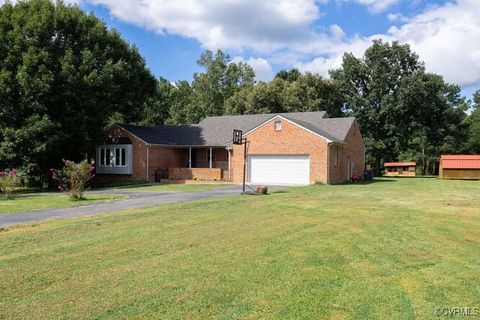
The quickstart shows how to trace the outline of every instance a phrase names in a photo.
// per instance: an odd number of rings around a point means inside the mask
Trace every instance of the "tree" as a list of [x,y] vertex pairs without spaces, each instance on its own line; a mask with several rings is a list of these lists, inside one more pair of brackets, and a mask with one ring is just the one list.
[[174,110],[177,87],[164,78],[160,78],[158,81],[155,95],[147,101],[144,112],[143,118],[140,122],[141,125],[161,125],[166,123],[170,117],[170,112]]
[[231,61],[230,57],[219,49],[216,54],[206,50],[197,62],[199,66],[205,69],[205,73],[194,73],[194,79],[191,86],[193,91],[192,99],[189,105],[190,112],[186,120],[190,123],[199,121],[207,116],[216,116],[225,114],[225,101],[239,90],[246,87],[253,86],[255,74],[252,68],[245,63],[241,62],[236,63]]
[[183,124],[194,123],[196,119],[203,117],[201,111],[193,102],[193,89],[188,81],[180,81],[175,84],[171,106],[169,113],[169,117],[166,122],[169,124]]
[[288,83],[284,80],[280,78],[274,78],[270,83],[261,82],[252,87],[247,87],[239,91],[226,101],[226,113],[234,115],[241,114],[254,114],[267,113],[284,112],[285,108],[284,93],[287,89]]
[[424,173],[434,173],[435,167],[428,167],[428,163],[434,158],[436,162],[440,153],[459,147],[464,136],[465,101],[459,94],[459,87],[445,83],[441,76],[426,73],[424,65],[408,45],[402,45],[396,42],[389,44],[376,39],[361,59],[345,53],[341,68],[331,71],[331,77],[339,85],[344,105],[348,106],[347,112],[356,117],[360,125],[365,142],[368,162],[373,162],[377,175],[380,170],[382,161],[398,160],[403,157],[414,157],[422,159]]
[[294,68],[293,68],[289,70],[282,70],[276,73],[275,78],[279,78],[284,80],[288,82],[293,82],[298,80],[301,75],[300,71],[298,69]]
[[340,93],[339,88],[335,82],[323,79],[320,75],[309,73],[301,74],[295,69],[288,71],[280,71],[274,79],[268,83],[261,82],[252,87],[247,87],[233,95],[226,103],[226,112],[230,114],[244,114],[285,112],[325,111],[333,117],[342,115],[343,101]]
[[473,110],[469,117],[467,121],[469,128],[469,135],[467,143],[467,151],[473,153],[480,154],[480,90],[477,90],[473,96]]
[[98,138],[111,117],[120,115],[125,122],[138,121],[145,103],[155,90],[155,80],[145,66],[145,62],[136,49],[124,41],[117,32],[108,30],[104,23],[91,14],[87,15],[78,7],[65,5],[61,2],[52,3],[48,0],[31,0],[13,5],[7,2],[0,9],[0,167],[21,166],[33,172],[46,172],[49,168],[57,165],[63,157],[78,160],[91,153]]
[[323,79],[320,75],[307,72],[304,74],[297,77],[295,81],[290,81],[286,91],[284,94],[285,105],[284,112],[295,112],[318,111],[327,111],[330,117],[335,117],[343,115],[343,106],[339,88],[335,82]]

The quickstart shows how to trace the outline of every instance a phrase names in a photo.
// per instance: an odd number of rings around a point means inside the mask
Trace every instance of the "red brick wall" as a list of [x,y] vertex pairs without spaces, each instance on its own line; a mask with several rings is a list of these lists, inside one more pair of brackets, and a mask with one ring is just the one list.
[[188,153],[185,153],[185,149],[175,148],[169,148],[157,146],[149,146],[149,164],[148,168],[149,172],[147,176],[147,148],[144,142],[120,127],[116,126],[105,133],[108,135],[115,128],[115,134],[122,138],[129,138],[132,143],[132,175],[116,175],[98,174],[98,180],[143,180],[154,181],[155,175],[155,171],[163,169],[167,171],[169,167],[184,167],[186,164]]
[[121,127],[115,126],[105,133],[106,135],[110,134],[115,128],[115,134],[122,138],[129,138],[132,143],[132,175],[120,175],[100,174],[99,173],[95,180],[104,181],[109,180],[113,181],[122,180],[147,180],[146,175],[146,147],[144,143],[139,139],[132,135]]
[[348,181],[352,177],[348,177],[348,163],[347,156],[351,157],[353,175],[359,176],[363,178],[364,165],[364,145],[359,128],[356,122],[354,122],[347,135],[346,140],[346,144],[338,146],[338,153],[339,157],[337,166],[335,165],[334,158],[334,150],[335,146],[330,146],[330,160],[329,173],[330,179],[329,183],[333,184]]
[[150,146],[148,155],[149,161],[149,181],[152,182],[155,180],[155,171],[160,170],[167,170],[171,167],[183,167],[188,166],[188,150],[186,153],[185,149],[179,148],[169,148],[158,146]]
[[[328,145],[326,140],[297,126],[285,120],[282,120],[282,130],[278,131],[274,130],[274,118],[267,123],[246,136],[250,142],[248,152],[249,155],[310,155],[310,183],[320,182],[325,183],[338,183],[346,181],[349,179],[347,172],[347,156],[351,157],[354,175],[362,175],[364,167],[364,146],[359,129],[356,123],[352,127],[347,134],[346,145],[339,145],[339,158],[338,165],[334,165],[332,157],[329,165],[328,159],[333,147]],[[235,145],[232,154],[232,169],[233,181],[237,183],[242,182],[243,176],[243,146]],[[248,161],[247,163],[247,181],[248,179]]]
[[[285,120],[282,120],[282,130],[278,131],[274,130],[274,120],[268,122],[268,123],[252,132],[246,136],[250,142],[248,150],[248,155],[276,155],[280,154],[287,155],[310,155],[310,183],[320,182],[327,183],[327,144],[326,140],[295,125]],[[243,176],[243,159],[244,151],[243,146],[235,145],[234,147],[232,160],[233,170],[233,181],[237,183],[242,182]],[[248,162],[247,164],[247,173],[248,171]]]
[[220,181],[222,178],[222,169],[218,168],[190,168],[192,169],[186,168],[174,168],[172,167],[168,169],[169,173],[169,179],[180,180],[190,180],[194,179],[201,180],[215,180]]

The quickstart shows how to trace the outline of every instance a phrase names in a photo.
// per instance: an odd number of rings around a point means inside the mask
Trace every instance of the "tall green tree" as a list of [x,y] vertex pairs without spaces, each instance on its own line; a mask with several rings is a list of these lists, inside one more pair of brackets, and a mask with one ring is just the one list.
[[275,78],[279,78],[284,80],[288,82],[292,82],[296,81],[301,77],[301,73],[298,69],[294,68],[293,68],[289,70],[282,70],[276,73]]
[[287,71],[280,71],[273,80],[267,83],[261,82],[252,87],[247,87],[233,95],[226,103],[226,112],[230,114],[247,114],[264,113],[287,112],[326,111],[331,117],[342,116],[343,101],[340,92],[340,88],[334,81],[323,79],[320,75],[309,73],[301,74],[295,69]]
[[155,80],[151,75],[137,49],[124,41],[117,32],[109,30],[103,22],[91,14],[87,15],[78,7],[65,5],[61,2],[52,3],[48,0],[19,1],[14,5],[8,2],[0,7],[0,166],[25,166],[31,171],[46,171],[49,167],[57,165],[62,158],[81,159],[91,152],[96,141],[111,117],[119,113],[125,122],[139,121],[145,102],[155,93]]
[[405,157],[421,159],[424,173],[433,173],[436,167],[427,165],[433,159],[437,159],[441,153],[460,147],[465,136],[464,120],[466,104],[460,93],[459,87],[445,83],[441,76],[426,73],[424,64],[408,45],[402,45],[396,42],[386,43],[376,39],[361,59],[349,54],[345,54],[341,68],[331,71],[331,77],[339,85],[344,103],[348,108],[348,113],[356,117],[361,127],[367,150],[367,161],[373,163],[378,174],[383,161],[401,160]]
[[158,81],[156,90],[155,95],[150,98],[146,103],[144,111],[143,117],[139,124],[144,125],[162,125],[168,122],[171,116],[171,111],[176,110],[177,92],[178,90],[176,86],[164,78],[160,78]]
[[244,62],[232,62],[230,56],[219,50],[215,54],[207,49],[201,56],[197,62],[199,66],[203,68],[205,72],[199,73],[195,73],[193,77],[194,79],[191,85],[193,93],[188,115],[186,121],[190,123],[199,121],[207,116],[216,116],[225,114],[225,101],[235,93],[243,88],[253,86],[254,82],[255,74],[252,68]]
[[230,98],[226,102],[226,113],[234,115],[243,114],[256,114],[265,113],[284,112],[285,108],[285,104],[284,93],[288,86],[288,82],[281,78],[274,78],[270,83],[261,82],[251,87],[247,87],[237,92]]
[[466,147],[467,147],[467,151],[471,153],[480,154],[480,90],[477,90],[473,96],[473,103],[472,107],[473,109],[467,121],[469,128],[469,135]]
[[166,122],[168,124],[185,124],[197,122],[196,120],[201,116],[199,110],[198,106],[193,103],[193,89],[188,81],[179,81],[174,85],[173,99],[171,103],[171,107],[169,112],[169,116]]

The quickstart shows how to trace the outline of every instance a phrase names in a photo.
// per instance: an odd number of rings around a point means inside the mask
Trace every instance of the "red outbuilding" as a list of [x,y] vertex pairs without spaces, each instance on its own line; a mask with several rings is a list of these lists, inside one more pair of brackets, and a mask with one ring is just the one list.
[[442,155],[440,162],[439,174],[440,178],[449,179],[480,180],[480,155]]

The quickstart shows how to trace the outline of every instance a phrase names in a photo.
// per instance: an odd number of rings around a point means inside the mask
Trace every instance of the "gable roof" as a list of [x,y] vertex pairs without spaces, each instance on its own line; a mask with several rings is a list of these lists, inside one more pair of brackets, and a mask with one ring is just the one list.
[[442,155],[441,158],[442,168],[445,169],[480,169],[480,155]]
[[119,125],[148,144],[164,145],[169,146],[231,146],[233,129],[237,129],[241,130],[245,133],[278,116],[280,116],[292,122],[334,142],[344,142],[345,138],[355,119],[353,118],[328,118],[326,111],[320,111],[316,112],[279,113],[267,114],[242,115],[232,116],[223,116],[207,117],[197,124],[187,125],[171,125],[151,126]]
[[384,162],[384,167],[393,167],[410,166],[416,166],[416,162],[386,162],[385,164]]

